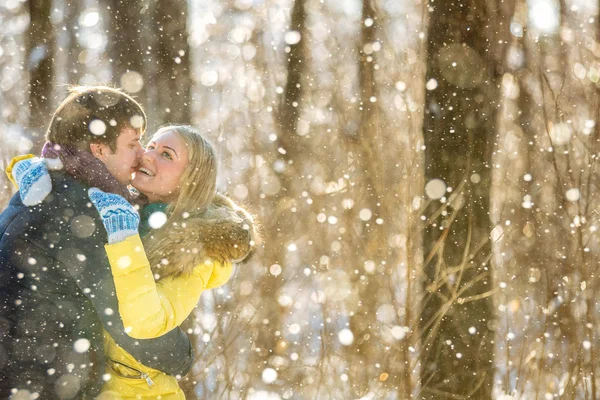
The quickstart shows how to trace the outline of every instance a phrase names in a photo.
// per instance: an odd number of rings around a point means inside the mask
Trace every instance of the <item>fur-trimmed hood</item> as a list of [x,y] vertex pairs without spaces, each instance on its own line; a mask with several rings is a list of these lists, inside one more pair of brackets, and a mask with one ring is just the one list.
[[215,198],[205,211],[199,214],[188,216],[171,225],[149,233],[143,240],[150,264],[154,273],[161,279],[166,277],[192,273],[193,268],[208,260],[223,263],[238,263],[247,259],[253,252],[260,241],[258,228],[251,214],[224,195],[218,193]]

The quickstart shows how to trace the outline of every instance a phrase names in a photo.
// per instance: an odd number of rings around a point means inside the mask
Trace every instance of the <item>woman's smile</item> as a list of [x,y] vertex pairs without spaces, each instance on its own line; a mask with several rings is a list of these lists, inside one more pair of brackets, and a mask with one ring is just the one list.
[[156,174],[152,172],[147,168],[143,167],[139,167],[137,171],[150,177],[156,176],[154,175]]

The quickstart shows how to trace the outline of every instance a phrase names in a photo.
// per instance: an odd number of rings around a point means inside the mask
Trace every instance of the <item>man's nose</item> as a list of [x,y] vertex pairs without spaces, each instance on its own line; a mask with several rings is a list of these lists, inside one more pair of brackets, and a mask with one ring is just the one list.
[[142,156],[144,153],[144,149],[141,144],[141,143],[138,142],[137,149],[137,156],[138,160],[142,158]]

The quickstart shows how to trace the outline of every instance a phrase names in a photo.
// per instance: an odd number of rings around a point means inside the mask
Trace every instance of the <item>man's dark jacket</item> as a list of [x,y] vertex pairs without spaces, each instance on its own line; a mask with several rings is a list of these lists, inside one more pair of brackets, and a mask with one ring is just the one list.
[[24,207],[17,193],[0,217],[0,399],[8,398],[11,391],[20,390],[39,394],[39,399],[93,399],[102,387],[105,369],[102,328],[106,329],[117,343],[142,363],[171,375],[185,375],[192,364],[192,349],[187,336],[178,328],[159,338],[147,340],[133,339],[126,334],[120,317],[114,284],[104,246],[107,242],[107,235],[96,210],[89,201],[86,187],[64,172],[51,172],[53,191],[40,206]]

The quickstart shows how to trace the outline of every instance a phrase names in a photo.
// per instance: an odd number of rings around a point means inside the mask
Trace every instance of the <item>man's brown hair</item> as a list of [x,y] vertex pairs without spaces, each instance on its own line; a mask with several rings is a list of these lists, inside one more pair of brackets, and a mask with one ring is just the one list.
[[116,141],[123,128],[130,127],[143,134],[146,128],[147,120],[145,113],[141,105],[129,95],[122,90],[105,86],[76,86],[69,89],[69,96],[62,102],[53,115],[46,134],[46,140],[59,144],[72,146],[85,151],[90,151],[89,145],[93,143],[100,143],[108,145],[112,151],[116,151]]

